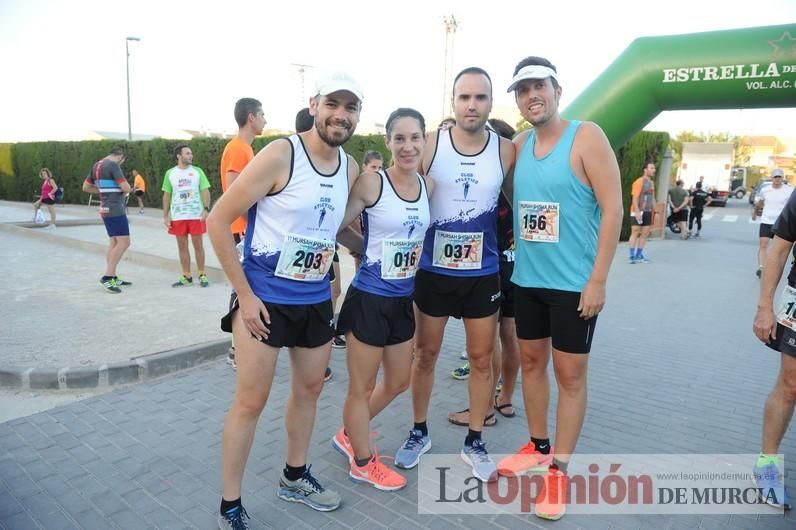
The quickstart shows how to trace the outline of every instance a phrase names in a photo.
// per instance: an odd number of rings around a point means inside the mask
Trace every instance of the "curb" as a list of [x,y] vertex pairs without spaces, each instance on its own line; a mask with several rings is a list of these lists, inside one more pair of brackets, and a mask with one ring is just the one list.
[[81,366],[58,368],[27,368],[8,366],[0,366],[0,388],[7,389],[38,390],[67,390],[114,386],[145,381],[207,362],[215,360],[225,355],[231,344],[229,339],[202,343],[191,346],[148,355],[128,361],[94,366]]

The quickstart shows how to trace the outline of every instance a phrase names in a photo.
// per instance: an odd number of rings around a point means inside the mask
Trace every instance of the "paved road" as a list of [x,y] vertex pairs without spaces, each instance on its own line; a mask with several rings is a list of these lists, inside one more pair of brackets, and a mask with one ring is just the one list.
[[[581,453],[753,453],[759,450],[762,407],[777,370],[778,356],[757,342],[750,331],[759,281],[755,277],[756,227],[739,220],[748,210],[734,200],[725,210],[716,210],[699,241],[652,241],[646,253],[654,262],[648,265],[628,265],[625,246],[620,246],[610,278],[607,307],[599,319],[590,366],[589,410],[578,449]],[[0,424],[0,526],[7,529],[48,528],[212,528],[219,500],[220,438],[222,419],[232,397],[234,373],[221,361]],[[326,515],[276,499],[275,490],[286,444],[282,418],[288,386],[288,363],[282,355],[270,401],[261,419],[244,484],[244,500],[257,528],[528,528],[793,528],[796,524],[792,515],[738,516],[568,516],[553,524],[528,516],[430,516],[417,514],[417,471],[407,472],[408,487],[398,493],[384,493],[349,482],[345,461],[329,447],[329,438],[339,426],[346,384],[343,353],[333,354],[334,379],[324,388],[310,454],[314,473],[343,494],[343,508]],[[463,344],[461,325],[450,323],[438,369],[429,422],[436,452],[456,452],[466,431],[446,423],[446,412],[461,408],[467,388],[447,375],[458,363]],[[405,393],[373,422],[378,448],[391,455],[410,426],[410,398]],[[527,438],[520,405],[517,419],[500,418],[497,426],[484,431],[491,453],[511,452]],[[780,449],[788,456],[796,452],[796,438],[791,430]],[[718,215],[739,215],[737,222],[719,222]],[[789,460],[785,469],[792,477],[796,468]]]

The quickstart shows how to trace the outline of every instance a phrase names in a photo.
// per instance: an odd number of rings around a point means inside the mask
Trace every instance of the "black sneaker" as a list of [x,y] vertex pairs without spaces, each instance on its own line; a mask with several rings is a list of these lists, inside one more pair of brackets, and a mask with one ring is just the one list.
[[332,370],[327,365],[324,376],[324,382],[329,381],[332,377]]
[[332,347],[337,348],[346,348],[347,344],[345,340],[342,335],[339,335],[334,337],[332,343]]
[[114,280],[117,286],[131,286],[134,284],[133,283],[128,281],[122,280],[118,277],[114,277]]
[[227,511],[223,514],[219,514],[218,521],[218,526],[220,530],[247,530],[250,528],[247,521],[250,518],[241,504]]
[[120,288],[116,284],[114,278],[110,278],[106,280],[100,279],[100,283],[106,291],[114,294],[118,294],[122,292]]

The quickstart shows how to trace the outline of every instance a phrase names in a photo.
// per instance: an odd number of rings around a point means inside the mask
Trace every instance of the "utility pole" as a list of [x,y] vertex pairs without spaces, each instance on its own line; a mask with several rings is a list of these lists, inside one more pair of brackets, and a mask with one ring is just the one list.
[[449,79],[450,71],[453,66],[454,46],[455,35],[458,25],[454,15],[443,17],[444,37],[444,54],[443,77],[442,111],[440,115],[444,118],[450,111],[450,100],[452,87],[449,86]]
[[301,102],[302,108],[307,105],[307,100],[305,94],[305,73],[307,68],[314,68],[314,66],[309,64],[291,63],[291,65],[297,67],[299,75],[301,86]]
[[132,41],[140,42],[140,38],[132,36],[128,36],[125,43],[126,49],[127,94],[127,102],[128,124],[128,141],[132,141],[131,114],[130,82],[129,56],[130,58],[129,47],[129,42]]

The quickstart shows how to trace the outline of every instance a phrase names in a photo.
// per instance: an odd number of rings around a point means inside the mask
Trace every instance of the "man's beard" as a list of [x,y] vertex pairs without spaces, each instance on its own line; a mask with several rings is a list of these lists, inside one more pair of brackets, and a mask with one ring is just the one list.
[[340,139],[330,136],[327,132],[327,125],[322,126],[316,121],[315,127],[321,139],[331,147],[339,147],[346,143],[350,139],[353,134],[353,128],[348,128],[345,135]]

